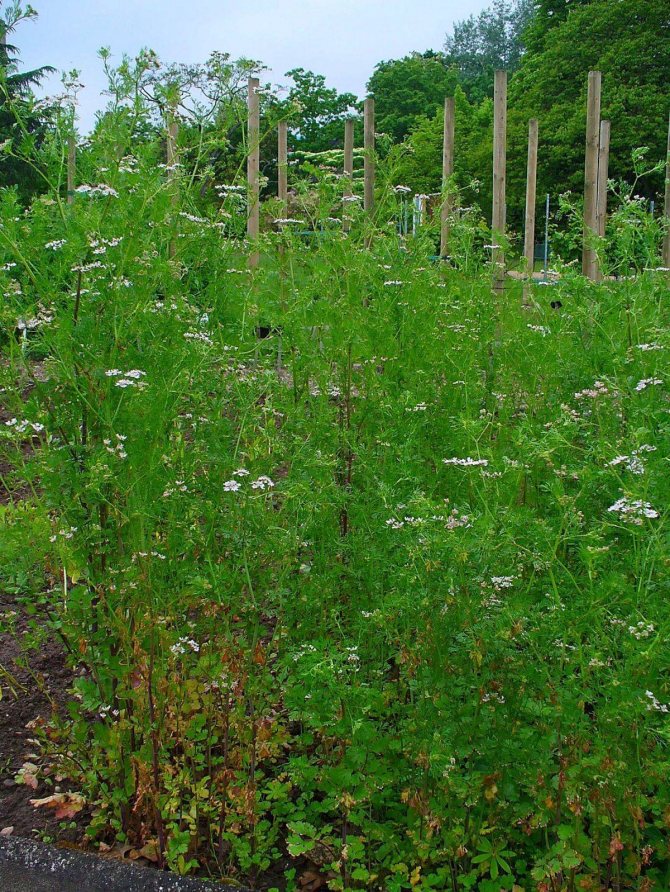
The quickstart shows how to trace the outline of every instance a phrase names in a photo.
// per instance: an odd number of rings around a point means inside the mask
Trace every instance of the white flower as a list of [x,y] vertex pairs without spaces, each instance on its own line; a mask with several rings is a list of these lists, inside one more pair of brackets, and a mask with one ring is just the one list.
[[663,380],[656,378],[650,378],[646,379],[643,379],[638,382],[635,388],[635,390],[639,392],[643,390],[648,386],[653,385],[663,385]]
[[245,477],[249,476],[250,472],[247,469],[243,468],[238,468],[237,470],[233,472],[233,476],[240,477]]
[[275,484],[270,478],[264,475],[262,475],[254,481],[253,481],[251,485],[253,489],[257,489],[263,491],[270,488],[273,488]]
[[470,457],[464,458],[455,458],[444,459],[442,460],[445,465],[454,465],[462,467],[486,467],[490,463],[485,459],[474,459]]
[[609,512],[616,513],[620,515],[623,521],[637,525],[642,525],[644,518],[655,519],[659,517],[659,513],[653,508],[649,502],[638,500],[633,500],[623,497],[608,508]]
[[241,484],[236,480],[231,479],[225,482],[222,489],[226,492],[238,492],[241,488]]

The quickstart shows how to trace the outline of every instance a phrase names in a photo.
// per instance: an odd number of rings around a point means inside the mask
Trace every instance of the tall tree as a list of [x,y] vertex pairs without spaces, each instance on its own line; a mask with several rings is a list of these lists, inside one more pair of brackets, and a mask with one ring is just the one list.
[[296,142],[302,150],[316,152],[328,150],[343,145],[344,119],[357,107],[358,99],[353,93],[340,93],[335,89],[326,86],[325,76],[300,68],[295,68],[285,74],[294,81],[285,102],[287,110],[292,108],[290,123]]
[[37,12],[29,5],[25,6],[17,0],[7,7],[0,19],[0,140],[7,145],[0,167],[0,184],[7,186],[17,186],[24,199],[41,187],[42,183],[31,166],[22,161],[21,156],[30,155],[45,135],[45,122],[43,117],[34,111],[32,100],[32,88],[40,84],[43,79],[55,70],[50,66],[43,66],[34,70],[20,71],[18,49],[7,40],[21,22],[37,19]]
[[457,68],[465,91],[471,99],[480,100],[492,93],[494,73],[496,69],[504,69],[511,73],[517,68],[523,53],[523,34],[534,16],[535,6],[534,0],[493,0],[492,5],[478,15],[472,15],[454,25],[452,34],[447,35],[444,47],[448,62]]
[[[550,27],[540,44],[532,43],[510,85],[509,143],[510,147],[510,190],[521,189],[521,182],[515,183],[514,170],[523,171],[523,157],[528,118],[538,116],[540,123],[540,189],[554,194],[569,188],[579,191],[583,185],[587,74],[590,69],[599,70],[603,73],[602,118],[611,120],[610,176],[622,178],[631,174],[631,153],[636,147],[648,146],[651,161],[665,158],[668,106],[667,80],[670,69],[670,18],[667,0],[637,0],[630,2],[615,0],[591,0],[570,5],[558,24]],[[652,193],[661,187],[661,175],[640,183],[640,189]],[[550,13],[549,0],[542,0],[540,14],[544,5]]]
[[417,122],[424,116],[432,117],[443,104],[445,95],[452,95],[459,79],[456,70],[449,67],[444,54],[429,50],[423,53],[414,52],[398,60],[383,61],[377,64],[367,86],[370,93],[375,94],[377,129],[392,136],[395,141],[402,141]]

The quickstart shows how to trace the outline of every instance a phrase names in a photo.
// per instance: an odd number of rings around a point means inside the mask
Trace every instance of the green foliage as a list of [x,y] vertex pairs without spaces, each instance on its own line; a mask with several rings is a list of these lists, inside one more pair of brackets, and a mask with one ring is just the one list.
[[480,101],[492,94],[494,70],[504,69],[511,73],[518,67],[524,49],[524,32],[535,15],[536,3],[532,0],[493,0],[490,6],[477,15],[473,14],[466,19],[455,23],[452,34],[448,35],[445,42],[446,63],[457,70],[463,87],[471,100]]
[[25,159],[34,156],[34,149],[43,143],[47,135],[45,119],[49,115],[37,111],[31,90],[47,76],[55,70],[48,65],[29,71],[19,71],[18,49],[7,42],[8,38],[22,22],[36,19],[38,13],[29,5],[25,6],[17,0],[7,6],[0,20],[0,141],[3,145],[0,161],[0,183],[4,186],[15,186],[23,198],[27,199],[44,186],[43,178]]
[[[635,3],[623,3],[612,0],[593,0],[570,8],[566,16],[556,16],[559,22],[544,33],[541,45],[532,44],[511,82],[509,129],[510,157],[510,191],[516,203],[523,195],[523,167],[528,118],[539,118],[540,160],[538,186],[540,193],[582,189],[583,182],[587,76],[589,70],[600,70],[603,76],[602,117],[611,121],[610,177],[621,179],[629,174],[631,149],[640,145],[648,146],[651,160],[656,161],[665,157],[667,130],[667,72],[670,68],[670,25],[664,0],[641,0]],[[649,198],[661,188],[662,177],[658,175],[643,183],[644,194]]]
[[454,69],[450,69],[444,56],[431,50],[424,53],[413,53],[399,60],[384,61],[377,64],[367,86],[369,92],[375,96],[376,126],[379,131],[389,134],[396,141],[402,141],[423,117],[433,117],[438,110],[443,107],[445,96],[452,95],[459,79]]
[[[215,118],[240,111],[243,68],[215,58],[213,78],[234,87],[232,105],[189,106],[194,70],[161,70],[151,53],[110,68],[111,104],[78,157],[79,187],[70,205],[63,203],[64,153],[72,120],[58,117],[55,137],[34,156],[51,190],[23,209],[14,190],[0,192],[0,279],[3,301],[1,481],[10,504],[0,515],[0,585],[31,617],[24,647],[38,647],[46,634],[62,639],[75,679],[67,708],[35,725],[44,758],[90,805],[89,836],[184,874],[201,872],[261,888],[279,871],[288,890],[316,882],[333,890],[546,890],[668,888],[670,808],[669,550],[667,273],[657,269],[660,230],[644,223],[635,183],[653,168],[653,155],[636,150],[629,189],[613,182],[610,226],[599,255],[621,278],[594,285],[564,266],[552,285],[517,286],[492,298],[489,233],[476,208],[465,209],[475,191],[467,158],[489,155],[490,102],[474,104],[457,88],[456,105],[467,151],[457,155],[448,262],[432,263],[440,208],[414,238],[399,234],[412,155],[430,174],[412,185],[439,189],[440,112],[418,122],[405,146],[386,146],[379,162],[374,215],[360,209],[360,182],[344,183],[335,151],[315,152],[292,179],[291,217],[274,201],[264,205],[259,267],[250,269],[245,231],[247,195],[233,164],[229,182],[216,178],[216,148],[203,134]],[[166,168],[162,117],[179,84],[181,128],[178,165]],[[263,106],[266,129],[288,110],[269,96]],[[581,232],[578,206],[565,198],[566,230]],[[18,637],[16,616],[4,615],[3,630]]]
[[324,76],[298,67],[286,73],[293,81],[284,104],[290,114],[290,120],[295,133],[294,137],[296,148],[311,152],[325,151],[342,145],[344,137],[344,120],[356,114],[358,99],[353,93],[340,93],[335,89],[327,87]]

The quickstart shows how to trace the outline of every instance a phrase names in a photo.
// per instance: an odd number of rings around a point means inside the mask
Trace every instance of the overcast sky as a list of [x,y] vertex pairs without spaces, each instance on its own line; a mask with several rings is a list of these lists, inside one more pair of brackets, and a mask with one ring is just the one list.
[[[80,128],[86,130],[93,124],[95,112],[105,103],[99,92],[105,86],[97,50],[108,45],[117,61],[124,52],[133,55],[145,46],[155,50],[164,62],[201,62],[214,50],[260,60],[272,70],[268,78],[283,84],[285,71],[299,66],[326,75],[328,85],[363,96],[366,82],[378,61],[397,58],[413,50],[441,49],[448,29],[457,21],[488,6],[488,0],[301,0],[131,0],[31,0],[39,15],[37,23],[23,23],[13,38],[25,69],[49,63],[61,71],[77,68],[86,87],[80,95]],[[49,83],[47,92],[58,93],[59,77]]]

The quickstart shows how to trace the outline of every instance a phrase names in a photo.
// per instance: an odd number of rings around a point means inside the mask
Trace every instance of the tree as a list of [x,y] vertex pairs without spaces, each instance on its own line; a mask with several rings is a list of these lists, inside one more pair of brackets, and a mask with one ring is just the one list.
[[[540,124],[540,153],[539,190],[554,193],[570,189],[581,191],[583,184],[587,77],[589,70],[600,70],[603,76],[602,117],[612,122],[610,176],[623,178],[631,174],[631,152],[638,147],[647,145],[651,162],[664,158],[668,116],[667,75],[670,70],[670,23],[667,0],[637,0],[633,4],[616,0],[589,0],[568,8],[564,15],[524,57],[510,85],[510,114],[509,123],[510,171],[517,171],[508,181],[513,194],[522,192],[521,176],[524,168],[525,136],[529,117],[538,117]],[[661,175],[640,184],[650,195],[661,186]],[[539,14],[545,5],[550,13],[549,0],[543,0]]]
[[19,70],[18,49],[7,40],[21,22],[36,19],[37,14],[30,5],[23,7],[20,2],[14,2],[6,10],[0,21],[0,141],[6,145],[0,169],[0,180],[4,186],[17,186],[24,199],[38,189],[42,184],[33,167],[23,161],[21,156],[29,156],[44,138],[46,131],[45,118],[34,111],[32,99],[32,88],[38,85],[46,76],[54,71],[52,67],[46,66],[23,72]]
[[455,69],[448,67],[446,57],[442,54],[430,50],[423,53],[414,52],[398,60],[383,61],[377,64],[367,85],[369,93],[375,94],[377,129],[390,135],[396,141],[402,141],[418,121],[425,116],[432,117],[443,104],[445,96],[452,95],[458,81],[458,75]]
[[531,22],[535,8],[534,0],[493,0],[492,5],[477,16],[473,15],[462,21],[455,23],[452,34],[447,36],[444,47],[448,62],[456,67],[467,95],[476,102],[492,94],[493,76],[496,69],[504,69],[511,73],[517,68],[523,53],[523,33]]
[[324,151],[341,145],[343,141],[344,120],[357,111],[358,99],[353,93],[338,93],[337,89],[326,87],[325,76],[300,68],[295,68],[285,74],[294,81],[285,101],[286,112],[291,114],[290,121],[296,141],[302,150],[315,152]]

